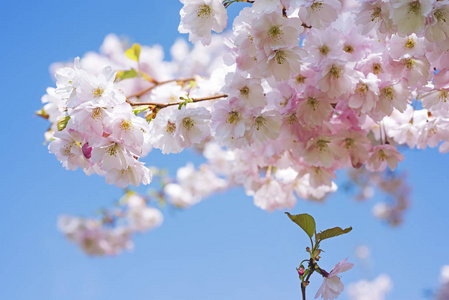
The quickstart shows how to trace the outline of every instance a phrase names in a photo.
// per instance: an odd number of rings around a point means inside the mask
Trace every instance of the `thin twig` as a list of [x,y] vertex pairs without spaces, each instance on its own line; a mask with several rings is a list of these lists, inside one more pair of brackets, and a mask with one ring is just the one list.
[[161,85],[173,82],[183,82],[183,83],[196,80],[194,79],[196,78],[190,78],[186,79],[175,79],[159,82],[156,81],[154,85],[137,93],[131,95],[127,97],[129,99],[142,96],[143,95],[149,92],[156,87]]
[[303,300],[306,300],[306,288],[309,283],[309,280],[311,276],[315,270],[315,263],[314,263],[311,258],[309,261],[309,270],[310,270],[307,276],[303,282],[302,281],[301,286],[302,296]]
[[[127,101],[132,106],[136,106],[145,105],[152,106],[158,108],[164,108],[170,106],[179,105],[185,103],[185,102],[165,103],[154,103],[150,102],[144,103],[136,103]],[[191,99],[193,103],[204,101],[220,99],[221,98],[225,98],[229,96],[225,94],[221,95],[203,98],[189,98]]]

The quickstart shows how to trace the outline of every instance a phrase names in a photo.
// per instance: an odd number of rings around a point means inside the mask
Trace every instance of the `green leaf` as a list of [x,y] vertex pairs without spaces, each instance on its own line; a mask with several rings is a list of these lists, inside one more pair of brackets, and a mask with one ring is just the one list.
[[182,102],[178,105],[178,109],[181,110],[183,106],[187,107],[187,103],[192,103],[194,102],[193,99],[190,98],[188,94],[187,97],[188,98],[180,97],[178,98],[181,100],[183,100],[183,102]]
[[197,85],[197,84],[195,80],[192,80],[188,82],[188,86],[187,87],[188,89],[192,89],[198,86]]
[[58,131],[61,131],[66,128],[67,124],[70,119],[70,116],[65,116],[58,120],[57,125]]
[[129,58],[136,61],[139,61],[139,59],[141,51],[141,47],[140,45],[135,43],[136,44],[133,44],[131,48],[130,48],[125,51],[125,55]]
[[122,71],[118,71],[116,75],[116,80],[122,80],[130,78],[134,78],[137,77],[138,74],[136,70],[134,69],[130,69],[132,70]]
[[140,71],[141,76],[147,81],[153,83],[157,83],[157,81],[156,81],[150,76],[144,72]]
[[338,227],[333,227],[335,228],[328,229],[317,234],[316,237],[317,242],[319,242],[325,239],[331,238],[334,237],[344,234],[349,233],[352,229],[352,227],[347,228],[343,230],[342,228]]
[[40,109],[42,110],[36,111],[36,115],[41,117],[45,119],[49,119],[49,116],[44,109],[45,108]]
[[316,225],[315,221],[313,217],[307,214],[291,215],[290,213],[286,212],[286,213],[290,219],[302,228],[311,239],[313,235],[314,234],[316,229]]
[[133,111],[136,116],[141,112],[142,112],[146,110],[151,106],[149,105],[140,105],[142,106],[137,106],[133,108]]

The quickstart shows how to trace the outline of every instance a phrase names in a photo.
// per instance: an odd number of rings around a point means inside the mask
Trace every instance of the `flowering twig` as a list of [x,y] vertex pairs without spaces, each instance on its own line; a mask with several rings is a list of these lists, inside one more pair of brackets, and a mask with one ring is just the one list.
[[195,78],[188,78],[186,79],[175,79],[164,81],[159,82],[155,81],[153,86],[152,86],[137,93],[131,95],[126,98],[130,99],[133,98],[140,97],[145,94],[149,92],[158,86],[169,83],[173,82],[182,83],[180,84],[191,81],[195,81]]
[[228,8],[232,3],[240,2],[244,2],[253,3],[255,2],[252,0],[225,0],[223,3],[223,5],[226,7],[224,8]]
[[[154,103],[150,102],[144,103],[136,103],[127,101],[132,106],[138,106],[145,105],[152,106],[158,108],[164,108],[169,106],[173,106],[183,104],[184,102],[164,103]],[[212,100],[220,99],[221,98],[225,98],[229,96],[225,94],[223,94],[221,95],[216,96],[201,98],[190,98],[190,101],[191,99],[193,103],[198,102]]]

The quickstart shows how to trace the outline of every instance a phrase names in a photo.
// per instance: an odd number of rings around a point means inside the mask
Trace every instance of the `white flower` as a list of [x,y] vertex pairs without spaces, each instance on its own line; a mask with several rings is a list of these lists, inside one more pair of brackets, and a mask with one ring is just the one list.
[[259,207],[265,210],[272,211],[276,209],[292,208],[295,204],[296,200],[293,194],[291,185],[288,186],[274,179],[267,179],[265,183],[254,193],[249,193],[254,195],[254,204]]
[[304,50],[298,47],[288,47],[284,48],[275,49],[268,55],[266,64],[265,75],[268,76],[273,75],[276,81],[281,81],[289,79],[293,75],[299,74],[301,61],[301,57],[305,52]]
[[227,186],[227,182],[221,178],[218,177],[211,169],[209,165],[203,164],[196,170],[193,165],[190,163],[183,167],[178,169],[176,178],[179,183],[170,183],[165,186],[164,191],[169,196],[169,202],[179,207],[185,207],[192,206],[208,196],[212,193],[223,189]]
[[338,18],[338,14],[341,9],[341,2],[337,0],[295,0],[302,6],[299,11],[299,17],[308,25],[318,29],[322,29],[328,26]]
[[260,145],[268,139],[275,140],[279,135],[280,125],[277,120],[280,120],[280,114],[274,110],[264,112],[263,113],[253,117],[253,122],[249,130],[249,136],[251,137],[251,141],[255,143]]
[[242,75],[244,74],[236,73],[229,73],[226,77],[226,85],[222,89],[223,92],[228,93],[230,98],[235,97],[243,101],[244,105],[250,108],[261,107],[265,106],[266,101],[260,79],[247,78]]
[[344,259],[336,265],[328,275],[323,280],[323,282],[316,295],[315,294],[315,299],[321,295],[322,299],[327,300],[332,300],[337,298],[344,289],[344,286],[340,279],[337,275],[343,272],[345,272],[352,268],[354,264],[345,262],[348,259]]
[[439,47],[446,51],[449,47],[449,5],[443,1],[435,3],[434,9],[431,13],[431,22],[426,28],[425,33],[425,37],[431,42],[436,42]]
[[85,142],[84,136],[80,133],[74,130],[70,129],[57,132],[54,135],[54,140],[49,144],[48,148],[50,153],[54,153],[56,156],[62,163],[65,168],[69,170],[75,170],[80,167],[86,170],[88,169],[90,165],[87,158],[83,154],[82,148]]
[[213,30],[218,33],[222,32],[227,25],[227,12],[220,0],[180,0],[184,5],[180,12],[181,20],[178,30],[181,33],[189,33],[189,41],[194,42],[201,41],[203,45],[209,45],[212,39],[211,30]]
[[398,27],[398,31],[405,34],[418,33],[424,28],[426,22],[426,18],[429,14],[432,8],[433,0],[396,0],[392,2],[392,6],[391,17],[393,21]]
[[144,166],[144,163],[135,160],[133,164],[125,168],[119,169],[112,169],[108,171],[105,175],[106,183],[115,185],[120,188],[124,188],[131,184],[138,187],[141,183],[145,185],[149,184],[152,179],[152,174],[150,170]]
[[264,50],[268,56],[272,50],[290,46],[295,46],[299,44],[299,35],[303,30],[299,18],[284,18],[280,12],[275,12],[273,13],[264,15],[260,18],[256,19],[253,26],[253,32],[256,44],[261,51]]
[[209,111],[203,107],[196,108],[183,108],[177,116],[176,121],[177,133],[180,137],[181,141],[181,145],[184,147],[189,147],[193,144],[197,144],[200,143],[207,138],[210,134],[210,130],[209,123],[211,115]]
[[156,117],[150,124],[150,141],[154,148],[161,149],[163,154],[174,153],[178,153],[183,150],[182,141],[177,134],[177,121],[176,123],[177,110],[171,108],[167,108],[162,110],[158,113]]

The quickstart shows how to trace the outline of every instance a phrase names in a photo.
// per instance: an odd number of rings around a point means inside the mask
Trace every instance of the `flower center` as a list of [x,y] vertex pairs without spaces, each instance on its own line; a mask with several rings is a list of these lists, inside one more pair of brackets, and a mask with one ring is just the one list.
[[239,119],[239,112],[233,111],[229,113],[229,116],[227,121],[225,122],[232,124],[238,121]]
[[387,156],[384,152],[383,150],[379,150],[379,154],[378,152],[379,158],[382,162],[383,161],[387,158]]
[[326,45],[322,45],[322,46],[318,48],[319,52],[323,55],[325,56],[330,52],[330,48]]
[[319,101],[316,98],[312,97],[308,97],[307,101],[307,105],[311,107],[313,111],[317,111],[315,110],[317,109],[319,105]]
[[421,12],[421,5],[419,1],[414,1],[410,3],[409,4],[409,8],[408,13],[410,14],[419,15]]
[[298,75],[296,78],[296,82],[300,84],[304,84],[305,82],[306,77],[301,75]]
[[369,88],[367,84],[360,82],[358,85],[358,89],[357,87],[356,92],[362,95],[365,95],[369,90]]
[[101,87],[97,87],[99,88],[93,90],[94,96],[99,97],[101,96],[104,91]]
[[331,67],[329,72],[330,72],[331,77],[333,77],[337,79],[340,77],[340,73],[342,70],[338,68],[334,63]]
[[280,27],[280,25],[273,25],[269,28],[268,32],[268,36],[272,39],[279,39],[283,32]]
[[318,2],[313,3],[311,6],[310,6],[312,10],[316,11],[321,9],[323,4],[324,3]]
[[328,143],[330,143],[330,141],[319,139],[316,143],[316,149],[322,152],[325,151],[327,151],[329,147],[328,148]]
[[416,64],[416,61],[413,59],[406,59],[405,64],[407,68],[407,69],[411,70],[413,69],[415,64]]
[[439,21],[442,22],[446,22],[446,13],[441,9],[437,9],[434,13],[435,18]]
[[248,86],[246,86],[240,89],[240,93],[243,97],[248,98],[250,90]]
[[441,90],[440,92],[439,90],[438,99],[444,102],[447,102],[448,97],[448,93],[449,94],[447,90]]
[[132,123],[130,120],[123,120],[120,125],[120,127],[121,129],[126,131],[131,129],[133,128]]
[[74,143],[69,143],[71,144],[66,144],[64,147],[63,154],[64,152],[65,156],[73,157],[74,155],[75,154],[71,153],[71,149]]
[[93,109],[92,113],[91,114],[91,118],[95,120],[98,119],[102,119],[104,115],[103,108],[98,107],[98,108]]
[[354,143],[354,140],[350,138],[346,138],[345,141],[345,148],[349,150],[349,149],[353,147]]
[[387,98],[392,101],[394,99],[395,95],[395,91],[393,87],[392,86],[388,86],[384,88],[381,91],[383,96]]
[[176,127],[175,123],[173,123],[169,121],[168,120],[166,127],[166,132],[167,132],[171,134],[173,134],[175,132],[176,128]]
[[184,127],[188,130],[189,130],[195,126],[195,124],[193,120],[189,117],[187,117],[183,119],[182,123]]
[[343,50],[348,53],[353,53],[354,49],[351,45],[345,45]]
[[117,144],[113,144],[115,145],[111,145],[107,150],[106,153],[107,153],[111,156],[116,156],[117,151],[118,147]]
[[373,10],[372,14],[371,15],[371,21],[375,21],[376,19],[380,17],[381,12],[381,8],[379,7],[375,7]]
[[208,5],[204,4],[200,6],[197,11],[197,16],[200,17],[209,17],[212,13],[212,8]]
[[383,72],[383,70],[380,64],[378,63],[374,63],[373,66],[373,73],[377,75],[378,74],[381,72]]
[[405,46],[406,48],[410,49],[414,48],[415,44],[415,41],[411,38],[407,40]]
[[260,130],[260,127],[264,127],[265,126],[267,122],[262,116],[258,116],[255,120],[256,129],[259,130]]
[[275,59],[278,64],[283,64],[286,60],[286,55],[284,51],[282,50],[275,50]]
[[298,123],[298,120],[295,114],[291,114],[288,118],[287,121],[289,125],[291,125],[295,123]]

